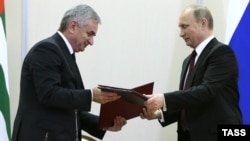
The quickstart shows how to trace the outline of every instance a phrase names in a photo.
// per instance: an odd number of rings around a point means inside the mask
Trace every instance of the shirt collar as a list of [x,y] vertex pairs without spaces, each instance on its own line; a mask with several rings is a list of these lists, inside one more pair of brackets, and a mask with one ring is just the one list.
[[195,63],[199,57],[201,53],[209,42],[214,38],[214,35],[212,35],[206,39],[198,45],[195,49],[195,50],[197,54],[195,59]]
[[73,54],[74,52],[72,47],[67,38],[59,31],[56,32],[61,36],[65,43],[68,49],[70,54]]

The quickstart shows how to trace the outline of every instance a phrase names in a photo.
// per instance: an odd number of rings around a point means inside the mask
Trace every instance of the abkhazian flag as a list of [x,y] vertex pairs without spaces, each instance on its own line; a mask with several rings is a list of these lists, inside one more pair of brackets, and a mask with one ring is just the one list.
[[5,15],[4,0],[0,0],[0,141],[9,141],[10,139],[10,130],[11,132],[10,125],[10,115],[9,96],[8,77],[8,73],[7,52],[7,48],[5,26]]
[[228,14],[227,29],[225,42],[229,44],[233,49],[234,50],[238,60],[239,64],[239,81],[240,101],[240,106],[242,111],[244,124],[250,124],[250,70],[250,18],[250,1],[248,0],[231,0],[229,1]]

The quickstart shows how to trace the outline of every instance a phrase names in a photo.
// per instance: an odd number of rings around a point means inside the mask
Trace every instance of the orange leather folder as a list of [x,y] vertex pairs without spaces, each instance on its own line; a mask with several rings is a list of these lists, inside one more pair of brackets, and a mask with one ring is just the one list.
[[111,102],[105,104],[101,104],[99,122],[99,128],[103,129],[109,127],[113,126],[113,123],[116,116],[121,116],[127,119],[127,120],[133,118],[137,117],[142,111],[142,110],[144,103],[147,99],[146,97],[141,94],[152,94],[153,90],[154,82],[150,82],[150,83],[145,84],[132,89],[127,89],[102,85],[99,85],[99,88],[104,91],[108,91],[117,93],[117,94],[121,95],[121,99]]

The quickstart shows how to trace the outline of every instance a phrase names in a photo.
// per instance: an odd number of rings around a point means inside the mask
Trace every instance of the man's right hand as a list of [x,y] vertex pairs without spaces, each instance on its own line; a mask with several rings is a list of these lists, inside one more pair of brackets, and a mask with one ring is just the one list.
[[103,104],[113,101],[120,99],[121,96],[116,93],[103,91],[100,89],[96,87],[92,89],[93,95],[93,101],[98,103]]
[[153,111],[151,111],[145,108],[142,109],[142,113],[140,113],[141,120],[142,119],[152,120],[155,119],[160,119],[161,118],[161,114],[159,110]]

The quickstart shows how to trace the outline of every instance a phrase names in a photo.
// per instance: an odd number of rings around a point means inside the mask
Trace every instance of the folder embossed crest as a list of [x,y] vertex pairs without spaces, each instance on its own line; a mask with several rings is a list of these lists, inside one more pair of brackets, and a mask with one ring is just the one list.
[[121,99],[111,102],[105,104],[101,104],[99,122],[99,128],[101,128],[101,129],[113,126],[113,122],[116,116],[121,116],[127,119],[127,120],[133,118],[137,117],[142,111],[142,110],[144,103],[147,99],[143,94],[152,94],[153,90],[154,82],[150,82],[141,86],[136,87],[132,89],[128,89],[108,86],[104,85],[99,85],[99,88],[104,91],[114,92],[120,95]]

